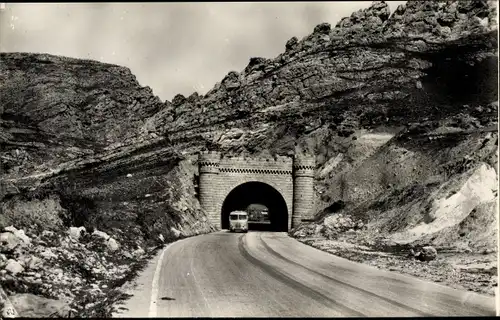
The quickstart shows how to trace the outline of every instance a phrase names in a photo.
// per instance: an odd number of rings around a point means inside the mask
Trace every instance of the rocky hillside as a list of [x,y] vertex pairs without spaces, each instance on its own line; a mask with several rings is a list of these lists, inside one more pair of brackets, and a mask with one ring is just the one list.
[[[134,250],[155,244],[160,234],[169,239],[213,231],[195,197],[196,153],[204,148],[232,154],[290,154],[294,152],[308,152],[317,155],[317,208],[319,223],[327,216],[340,211],[357,217],[374,230],[379,229],[394,242],[406,238],[409,231],[416,242],[431,234],[436,243],[449,246],[465,239],[474,245],[478,239],[493,239],[483,226],[491,227],[497,190],[484,191],[473,181],[496,181],[498,136],[497,125],[497,19],[494,1],[410,1],[391,14],[386,3],[378,2],[341,20],[335,27],[322,22],[304,39],[291,38],[285,45],[283,53],[274,58],[252,57],[244,70],[231,72],[206,95],[177,96],[171,101],[161,102],[148,87],[141,87],[129,70],[118,66],[45,54],[0,53],[0,78],[2,169],[2,211],[0,227],[15,226],[36,239],[44,230],[57,232],[72,227],[98,228]],[[445,207],[451,200],[458,209],[451,219]],[[495,241],[485,240],[489,248]]]

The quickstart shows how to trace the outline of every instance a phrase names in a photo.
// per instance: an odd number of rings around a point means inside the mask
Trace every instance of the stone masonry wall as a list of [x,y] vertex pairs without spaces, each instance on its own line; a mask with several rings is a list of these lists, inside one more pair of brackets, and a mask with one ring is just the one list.
[[288,212],[288,219],[287,224],[289,230],[300,223],[302,218],[309,218],[313,204],[314,162],[314,157],[296,157],[295,159],[279,156],[275,158],[222,157],[219,152],[204,152],[199,155],[200,177],[200,204],[206,210],[212,224],[220,230],[221,224],[221,213],[223,202],[232,190],[240,185],[249,182],[259,182],[264,183],[272,187],[280,193],[286,204]]

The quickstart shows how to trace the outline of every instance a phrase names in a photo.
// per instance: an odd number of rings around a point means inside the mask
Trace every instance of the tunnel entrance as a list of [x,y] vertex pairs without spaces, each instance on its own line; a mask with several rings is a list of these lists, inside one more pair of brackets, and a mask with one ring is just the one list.
[[221,213],[221,225],[222,229],[229,229],[229,215],[232,211],[239,210],[250,211],[253,213],[249,219],[249,230],[288,232],[288,211],[286,203],[282,195],[275,189],[269,185],[261,182],[248,182],[238,186],[231,191],[223,202]]

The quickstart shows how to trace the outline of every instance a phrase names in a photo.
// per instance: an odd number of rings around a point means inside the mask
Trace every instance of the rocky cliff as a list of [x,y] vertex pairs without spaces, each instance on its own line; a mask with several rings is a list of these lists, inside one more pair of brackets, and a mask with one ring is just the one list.
[[[378,2],[343,19],[333,29],[327,22],[317,25],[311,34],[301,39],[293,38],[286,42],[283,53],[274,58],[252,57],[244,70],[230,72],[206,94],[178,95],[171,101],[161,102],[148,87],[141,87],[128,69],[114,65],[42,54],[18,53],[1,53],[0,75],[2,164],[2,227],[13,224],[34,234],[41,229],[59,229],[71,226],[98,227],[109,233],[125,242],[155,241],[160,233],[172,239],[213,230],[195,198],[196,153],[205,148],[231,154],[286,154],[305,152],[316,154],[317,164],[316,202],[319,219],[339,211],[357,216],[374,229],[380,228],[394,239],[421,223],[428,223],[446,214],[432,199],[443,199],[460,191],[470,177],[486,176],[496,181],[498,135],[497,126],[497,19],[494,1],[410,1],[391,14],[386,3]],[[496,208],[488,204],[497,198],[497,190],[492,195],[464,209],[445,226],[453,229],[473,211],[482,213],[473,228],[491,227]],[[418,233],[417,240],[440,231],[436,239],[448,246],[458,240],[449,235],[458,231],[433,230]],[[488,242],[488,247],[494,247],[496,239]]]

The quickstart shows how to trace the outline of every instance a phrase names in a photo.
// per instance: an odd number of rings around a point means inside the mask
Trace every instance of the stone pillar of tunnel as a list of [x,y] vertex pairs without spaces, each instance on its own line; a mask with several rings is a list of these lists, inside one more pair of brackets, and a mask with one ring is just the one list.
[[217,205],[220,200],[218,196],[219,184],[218,178],[219,172],[219,166],[221,155],[217,152],[202,152],[199,156],[199,198],[200,204],[207,214],[210,223],[220,231],[221,223],[220,212],[217,212]]
[[294,175],[293,207],[292,228],[296,227],[302,223],[302,219],[312,219],[314,215],[313,209],[314,201],[313,193],[315,166],[315,158],[312,156],[296,156],[293,163]]

